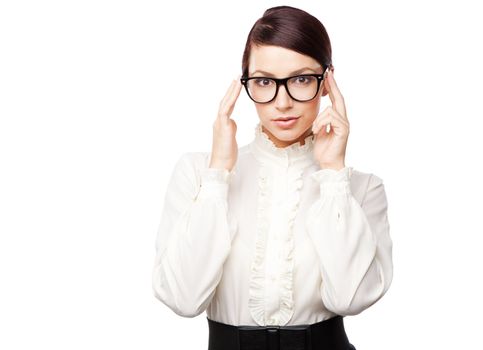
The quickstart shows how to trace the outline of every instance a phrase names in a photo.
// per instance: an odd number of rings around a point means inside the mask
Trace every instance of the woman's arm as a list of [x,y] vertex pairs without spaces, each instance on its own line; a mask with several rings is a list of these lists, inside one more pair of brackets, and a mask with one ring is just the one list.
[[322,300],[328,309],[339,315],[356,315],[376,302],[386,293],[392,281],[393,270],[392,257],[392,241],[390,237],[387,210],[388,206],[383,181],[374,174],[370,175],[365,195],[361,206],[353,196],[350,189],[351,167],[345,167],[339,170],[323,169],[312,174],[312,178],[320,184],[320,197],[308,211],[307,229],[319,257],[319,263],[322,276],[321,293]]
[[193,317],[202,313],[210,303],[223,272],[223,264],[231,249],[232,233],[229,229],[227,214],[227,196],[229,183],[232,173],[225,169],[202,167],[197,173],[195,157],[201,153],[185,153],[177,162],[171,176],[165,197],[161,220],[156,239],[156,254],[152,277],[152,284],[155,297],[161,301],[180,316]]

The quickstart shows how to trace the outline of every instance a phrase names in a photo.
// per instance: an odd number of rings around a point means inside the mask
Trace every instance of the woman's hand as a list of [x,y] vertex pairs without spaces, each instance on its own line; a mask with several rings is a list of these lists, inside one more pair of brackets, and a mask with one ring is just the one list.
[[232,83],[221,102],[219,106],[218,116],[213,124],[213,140],[211,160],[209,167],[212,168],[223,168],[231,171],[237,161],[238,151],[238,146],[235,138],[236,134],[237,126],[234,120],[230,118],[236,102],[241,90],[242,85],[240,81],[240,74]]
[[[329,68],[324,84],[329,93],[332,106],[329,106],[317,116],[312,126],[312,130],[315,135],[314,153],[314,157],[318,162],[321,168],[329,168],[339,170],[345,167],[345,155],[349,131],[349,122],[346,115],[346,110],[343,96],[338,88],[334,79],[332,71]],[[326,131],[326,126],[330,123],[330,130],[328,134]]]

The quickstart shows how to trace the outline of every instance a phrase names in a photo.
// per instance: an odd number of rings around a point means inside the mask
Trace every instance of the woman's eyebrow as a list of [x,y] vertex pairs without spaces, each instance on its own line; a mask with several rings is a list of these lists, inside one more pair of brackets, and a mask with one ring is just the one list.
[[[292,75],[297,74],[298,74],[306,70],[311,70],[315,72],[317,68],[304,67],[304,68],[299,69],[288,74]],[[271,73],[260,70],[256,70],[249,75],[253,75],[257,73],[257,72],[265,75],[271,77],[275,77],[275,75]],[[319,66],[318,68],[320,68]]]

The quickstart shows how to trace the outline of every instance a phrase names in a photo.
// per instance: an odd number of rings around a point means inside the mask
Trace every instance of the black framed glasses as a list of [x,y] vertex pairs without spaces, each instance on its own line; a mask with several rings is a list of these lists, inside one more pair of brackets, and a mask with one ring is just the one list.
[[321,82],[325,79],[328,71],[328,66],[323,74],[303,74],[280,79],[268,77],[242,77],[240,80],[244,86],[249,97],[256,103],[268,103],[274,100],[277,96],[280,85],[284,85],[287,92],[292,99],[299,102],[306,102],[314,99],[319,91]]

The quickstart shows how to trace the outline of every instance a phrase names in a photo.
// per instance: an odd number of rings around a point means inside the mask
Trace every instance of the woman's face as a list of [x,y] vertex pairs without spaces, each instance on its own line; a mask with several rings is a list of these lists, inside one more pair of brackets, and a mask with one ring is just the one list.
[[[315,98],[306,102],[299,102],[292,99],[288,94],[284,86],[280,85],[276,98],[269,103],[262,104],[254,103],[262,125],[263,130],[277,147],[285,147],[296,142],[302,142],[311,132],[312,124],[319,112],[321,97],[327,94],[322,82],[320,88]],[[248,77],[268,77],[283,78],[300,74],[323,74],[323,67],[313,58],[285,48],[277,46],[257,46],[253,45],[250,56],[248,71]],[[293,126],[283,128],[273,121],[275,118],[292,116],[299,117]]]

